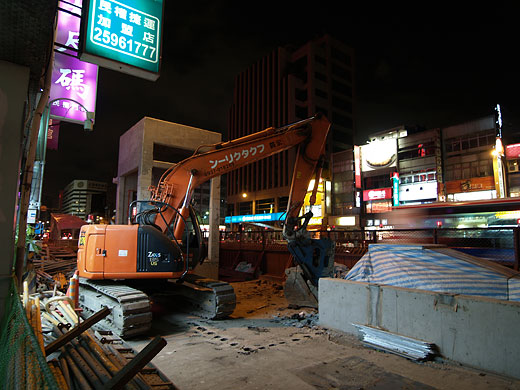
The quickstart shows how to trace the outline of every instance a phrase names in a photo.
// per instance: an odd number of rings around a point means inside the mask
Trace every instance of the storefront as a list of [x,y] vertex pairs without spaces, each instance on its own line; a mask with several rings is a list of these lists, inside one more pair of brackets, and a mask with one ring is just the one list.
[[388,212],[392,210],[392,188],[383,188],[379,189],[363,190],[363,199],[365,208],[366,220],[365,227],[381,227],[387,225],[387,218],[382,218],[377,214]]
[[468,201],[490,199],[496,199],[496,194],[494,178],[493,176],[487,176],[485,177],[473,178],[469,179],[449,181],[445,183],[446,192],[448,201]]

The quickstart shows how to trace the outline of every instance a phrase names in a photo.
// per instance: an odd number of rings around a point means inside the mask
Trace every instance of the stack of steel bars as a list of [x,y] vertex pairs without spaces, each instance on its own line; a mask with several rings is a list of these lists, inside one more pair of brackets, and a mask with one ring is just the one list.
[[39,285],[47,285],[49,288],[57,284],[61,287],[67,283],[68,279],[74,272],[77,266],[76,252],[72,248],[55,246],[44,245],[41,252],[31,261],[33,262],[37,277],[37,281]]
[[[140,353],[130,362],[120,354],[114,345],[104,344],[96,336],[90,328],[111,312],[106,308],[82,321],[73,306],[73,300],[59,291],[48,291],[36,294],[29,294],[26,281],[24,287],[22,300],[29,322],[32,326],[48,365],[56,380],[60,389],[84,389],[119,388],[126,384],[125,388],[143,390],[152,388],[139,371],[163,348],[166,343],[163,338],[156,338]],[[161,385],[152,387],[156,389],[176,389],[170,381],[163,381]]]

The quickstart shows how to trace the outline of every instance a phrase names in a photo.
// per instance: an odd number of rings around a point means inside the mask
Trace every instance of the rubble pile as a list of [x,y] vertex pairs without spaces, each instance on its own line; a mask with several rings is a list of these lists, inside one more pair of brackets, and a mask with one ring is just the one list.
[[319,319],[319,315],[317,311],[313,310],[308,312],[304,311],[290,315],[283,315],[279,314],[272,317],[271,321],[282,324],[284,326],[293,326],[299,328],[307,327],[309,328],[313,328],[318,326]]

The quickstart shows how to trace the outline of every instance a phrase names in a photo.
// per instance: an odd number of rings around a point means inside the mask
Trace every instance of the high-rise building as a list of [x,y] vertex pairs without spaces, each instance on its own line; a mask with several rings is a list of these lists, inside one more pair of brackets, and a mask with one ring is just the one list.
[[[328,35],[313,40],[298,48],[279,47],[238,75],[235,81],[234,100],[229,113],[229,139],[235,139],[271,127],[280,127],[310,117],[319,112],[323,113],[332,122],[331,131],[327,144],[327,154],[352,149],[354,136],[353,115],[354,88],[353,83],[354,61],[352,48]],[[227,187],[228,215],[239,215],[282,211],[286,209],[295,157],[295,150],[289,150],[239,169],[228,174]],[[324,175],[330,175],[329,170],[325,168]]]
[[88,180],[74,180],[66,186],[63,192],[61,209],[63,213],[77,216],[85,220],[90,213],[99,216],[106,217],[105,212],[107,189],[107,183]]

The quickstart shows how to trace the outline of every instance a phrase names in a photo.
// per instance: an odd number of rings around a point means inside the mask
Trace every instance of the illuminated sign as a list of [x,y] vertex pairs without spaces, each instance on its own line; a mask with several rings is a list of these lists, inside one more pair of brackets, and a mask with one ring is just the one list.
[[360,151],[360,147],[358,146],[354,146],[354,152],[355,172],[355,187],[357,188],[361,188],[361,168]]
[[516,159],[520,158],[520,143],[516,144],[507,145],[505,149],[505,154],[507,159]]
[[251,215],[231,216],[225,217],[225,223],[230,223],[253,222],[277,221],[284,221],[286,212],[276,212],[278,213],[273,213],[259,214]]
[[312,217],[314,218],[310,218],[308,225],[321,225],[323,222],[323,218],[319,217]]
[[378,169],[396,166],[397,144],[397,139],[387,139],[385,140],[376,140],[366,145],[361,145],[361,168],[363,172],[373,171]]
[[67,3],[61,1],[58,3],[57,24],[55,43],[57,52],[70,54],[76,57],[79,49],[79,41],[81,18],[82,0],[71,0]]
[[391,199],[392,197],[392,188],[384,188],[382,189],[377,189],[367,190],[363,191],[363,200],[366,201],[378,200],[387,199]]
[[84,17],[84,27],[82,39],[81,59],[118,71],[154,81],[159,77],[161,53],[163,0],[90,0],[85,8]]
[[392,180],[393,200],[393,206],[399,206],[399,174],[398,172],[394,172],[392,176]]
[[516,210],[518,211],[507,211],[497,212],[495,213],[495,217],[499,219],[519,219],[520,217],[520,211]]
[[94,112],[96,105],[96,97],[98,66],[83,61],[65,54],[55,53],[54,65],[52,75],[52,81],[49,98],[51,117],[65,121],[76,123],[82,123],[87,119],[85,110],[82,105],[89,111]]
[[84,107],[89,111],[94,112],[96,105],[97,81],[98,69],[97,65],[81,61],[74,56],[77,52],[79,42],[80,20],[79,14],[82,1],[76,0],[75,6],[61,2],[59,4],[56,38],[56,50],[52,75],[52,81],[49,100],[51,102],[50,109],[50,114],[52,118],[75,123],[82,123],[87,119]]
[[356,216],[343,216],[345,217],[340,217],[336,219],[336,225],[341,226],[355,226],[356,224]]
[[420,200],[433,199],[437,199],[438,191],[438,184],[435,180],[431,182],[421,182],[409,184],[401,184],[399,188],[399,200],[402,202],[406,202]]

